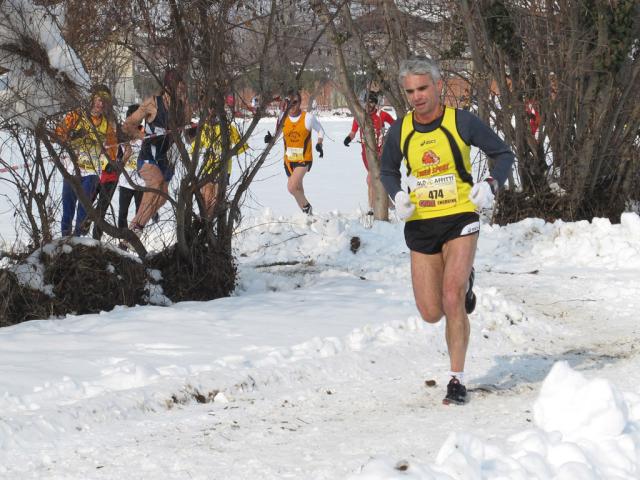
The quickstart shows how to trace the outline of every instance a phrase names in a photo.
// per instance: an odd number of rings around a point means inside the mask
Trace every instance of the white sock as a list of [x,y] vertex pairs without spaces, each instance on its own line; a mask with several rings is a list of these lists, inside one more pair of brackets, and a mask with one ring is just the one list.
[[464,382],[464,372],[456,372],[450,371],[449,374],[452,377],[456,377],[462,385]]

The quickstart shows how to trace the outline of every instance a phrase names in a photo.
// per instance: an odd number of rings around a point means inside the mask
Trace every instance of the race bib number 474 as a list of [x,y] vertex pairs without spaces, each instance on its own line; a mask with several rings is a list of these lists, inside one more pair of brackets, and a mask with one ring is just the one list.
[[455,174],[444,175],[419,179],[417,180],[415,192],[417,206],[423,208],[436,209],[441,209],[454,207],[458,202],[458,192]]

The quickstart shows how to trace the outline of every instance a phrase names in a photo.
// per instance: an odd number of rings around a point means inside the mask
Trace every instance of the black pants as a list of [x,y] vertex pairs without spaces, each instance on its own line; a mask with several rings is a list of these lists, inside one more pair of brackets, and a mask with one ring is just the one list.
[[[100,185],[96,209],[98,210],[99,218],[104,219],[105,216],[110,206],[113,195],[118,182],[102,183]],[[103,232],[98,226],[96,221],[93,228],[93,238],[97,240],[101,239]]]
[[117,224],[118,228],[127,228],[128,224],[128,213],[132,197],[135,201],[136,213],[140,207],[143,192],[138,190],[131,189],[126,187],[120,186],[119,189],[119,201],[118,222]]

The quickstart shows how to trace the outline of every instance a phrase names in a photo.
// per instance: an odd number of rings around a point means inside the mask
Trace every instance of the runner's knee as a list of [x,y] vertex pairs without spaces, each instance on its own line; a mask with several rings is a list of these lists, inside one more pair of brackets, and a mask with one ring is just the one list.
[[443,297],[442,295],[443,308],[445,315],[455,314],[458,310],[463,309],[464,311],[464,296],[465,292],[463,288],[455,288],[453,287],[449,288],[443,287]]
[[432,306],[428,306],[417,303],[418,309],[422,318],[425,322],[434,324],[439,322],[443,316],[443,313],[441,309]]
[[302,193],[303,189],[301,184],[297,182],[293,182],[289,181],[287,187],[290,194],[294,195],[298,193]]
[[140,175],[143,179],[146,187],[159,189],[162,185],[164,181],[163,175],[161,171],[158,167],[149,164],[145,164],[140,170]]

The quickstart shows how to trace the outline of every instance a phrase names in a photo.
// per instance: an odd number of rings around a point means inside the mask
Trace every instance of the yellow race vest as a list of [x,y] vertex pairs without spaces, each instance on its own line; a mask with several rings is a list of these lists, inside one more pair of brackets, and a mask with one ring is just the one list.
[[78,157],[78,166],[85,171],[99,173],[103,163],[108,162],[108,158],[102,154],[102,147],[106,138],[109,125],[106,118],[102,115],[100,123],[96,125],[82,113],[78,118],[78,122],[74,128],[74,130],[82,131],[86,132],[85,135],[70,142]]
[[305,124],[306,112],[302,112],[299,119],[295,123],[290,120],[289,115],[285,118],[282,129],[285,146],[285,151],[284,158],[285,162],[308,162],[312,161],[311,140],[311,131],[307,130]]
[[413,128],[413,112],[409,112],[404,118],[401,129],[400,143],[407,168],[407,174],[411,174],[417,178],[416,188],[410,192],[411,201],[417,206],[415,212],[407,221],[435,218],[455,214],[475,211],[475,206],[468,198],[473,182],[471,175],[470,146],[463,141],[456,128],[456,109],[445,107],[441,125],[433,131],[426,133],[420,133]]
[[[202,127],[200,141],[200,152],[205,161],[204,171],[209,174],[214,172],[218,167],[219,159],[222,154],[222,134],[220,124],[216,123],[213,125],[207,123]],[[229,134],[230,148],[234,147],[240,142],[241,138],[238,130],[234,124],[228,124]],[[238,149],[237,155],[247,150],[248,146],[245,142]],[[227,173],[231,175],[232,167],[232,160],[230,157],[227,164]],[[195,147],[195,139],[191,145],[192,151]]]

